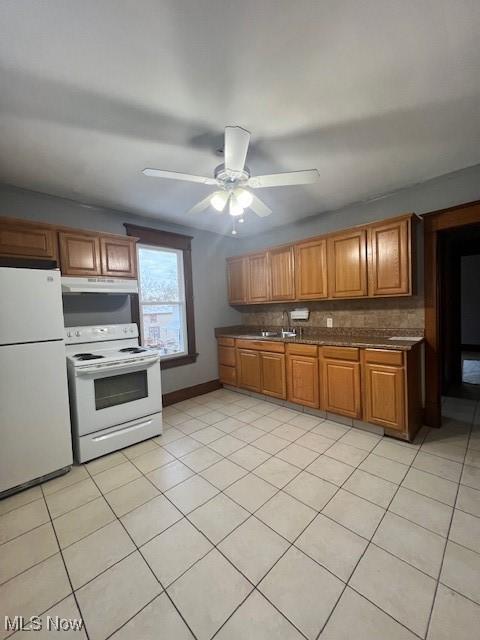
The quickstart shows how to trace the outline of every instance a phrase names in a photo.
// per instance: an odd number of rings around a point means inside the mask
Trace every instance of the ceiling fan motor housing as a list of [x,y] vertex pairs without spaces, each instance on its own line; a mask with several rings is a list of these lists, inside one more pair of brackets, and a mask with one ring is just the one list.
[[250,178],[250,172],[249,168],[245,165],[242,171],[237,171],[226,169],[224,164],[220,164],[215,168],[214,173],[215,178],[222,182],[225,187],[236,186],[243,184]]

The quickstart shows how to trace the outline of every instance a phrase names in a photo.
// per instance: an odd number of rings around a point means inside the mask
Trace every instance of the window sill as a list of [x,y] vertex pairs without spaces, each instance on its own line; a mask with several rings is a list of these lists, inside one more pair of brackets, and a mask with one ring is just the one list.
[[169,358],[160,361],[160,366],[162,370],[181,366],[189,364],[196,362],[198,356],[198,352],[193,354],[181,355],[181,356]]

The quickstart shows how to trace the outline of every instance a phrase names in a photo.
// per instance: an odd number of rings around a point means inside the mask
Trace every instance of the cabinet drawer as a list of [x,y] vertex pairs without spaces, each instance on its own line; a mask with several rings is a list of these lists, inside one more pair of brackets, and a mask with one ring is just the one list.
[[219,379],[222,383],[231,385],[236,386],[237,382],[236,375],[236,368],[231,366],[219,365]]
[[218,337],[217,340],[219,346],[228,346],[232,347],[236,344],[234,338],[228,337]]
[[376,349],[365,349],[365,362],[368,363],[380,364],[394,366],[403,366],[403,352],[399,351]]
[[286,350],[287,354],[292,355],[306,356],[317,357],[318,353],[318,349],[317,345],[299,344],[287,343]]
[[359,349],[351,347],[330,347],[326,346],[321,348],[321,353],[324,358],[345,360],[352,361],[359,361]]
[[219,364],[222,365],[234,367],[236,363],[235,347],[220,346],[218,348],[218,356]]
[[259,351],[267,351],[277,353],[285,353],[285,344],[282,342],[276,342],[261,340],[237,339],[236,344],[237,348],[242,349],[249,349]]

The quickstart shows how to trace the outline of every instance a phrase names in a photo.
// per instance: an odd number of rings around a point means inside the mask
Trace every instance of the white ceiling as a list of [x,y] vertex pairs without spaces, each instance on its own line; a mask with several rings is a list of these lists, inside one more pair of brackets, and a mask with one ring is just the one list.
[[241,125],[253,133],[247,162],[254,174],[318,168],[321,178],[318,184],[256,191],[274,211],[268,219],[259,220],[250,212],[241,233],[252,233],[384,193],[480,162],[480,2],[474,0],[228,0],[2,0],[0,6],[0,182],[221,232],[229,232],[229,216],[211,211],[192,217],[183,212],[207,194],[212,187],[143,177],[141,170],[146,166],[210,176],[221,159],[214,152],[221,144],[225,124]]

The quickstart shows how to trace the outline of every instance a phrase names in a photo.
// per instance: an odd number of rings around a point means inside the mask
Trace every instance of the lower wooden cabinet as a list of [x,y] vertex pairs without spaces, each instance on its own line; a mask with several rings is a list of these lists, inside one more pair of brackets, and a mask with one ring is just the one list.
[[314,355],[305,355],[309,351],[300,349],[289,351],[290,345],[287,345],[286,367],[287,377],[287,399],[291,402],[314,408],[319,408],[319,378],[318,359],[316,355],[317,347],[313,348]]
[[220,338],[218,341],[219,381],[225,384],[236,386],[237,382],[236,355],[234,339],[230,338]]
[[261,392],[261,380],[260,357],[260,353],[256,351],[244,349],[237,349],[237,382],[239,387],[258,392]]
[[285,354],[265,352],[260,352],[261,374],[261,393],[274,397],[284,399],[286,398]]
[[274,397],[279,398],[286,398],[285,366],[285,358],[284,354],[273,353],[262,351],[256,351],[244,349],[237,349],[237,382],[240,387]]
[[219,364],[219,381],[223,384],[225,384],[233,386],[237,386],[236,367],[227,366]]
[[391,429],[404,431],[405,425],[405,390],[404,383],[405,373],[403,368],[385,366],[373,364],[365,364],[365,417],[366,421]]
[[404,355],[397,351],[366,349],[363,353],[364,384],[365,388],[364,401],[364,413],[366,421],[397,431],[405,431],[408,426],[407,421],[406,408],[408,400],[406,394],[406,370],[404,366]]
[[293,403],[368,422],[383,427],[388,434],[411,440],[421,425],[420,348],[414,348],[407,352],[384,349],[361,349],[354,347],[340,347],[299,344],[284,344],[280,342],[254,340],[241,338],[218,338],[219,376],[220,382],[281,399],[287,399]]
[[322,401],[321,405],[324,410],[357,419],[361,418],[361,392],[360,363],[347,361],[322,358],[320,365],[321,369]]

